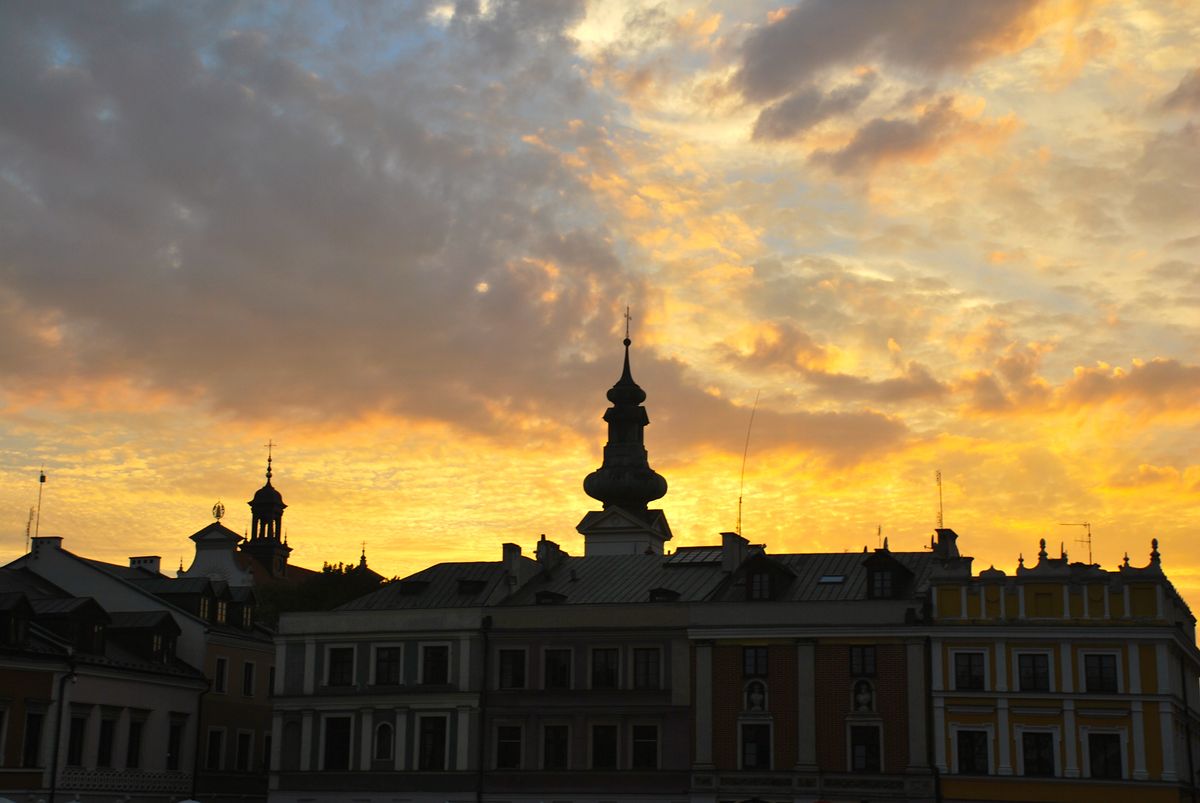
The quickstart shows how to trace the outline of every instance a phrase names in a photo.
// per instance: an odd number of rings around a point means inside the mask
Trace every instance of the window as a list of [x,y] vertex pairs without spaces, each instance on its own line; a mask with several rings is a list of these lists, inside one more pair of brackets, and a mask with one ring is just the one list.
[[1090,693],[1118,693],[1117,656],[1112,654],[1086,654],[1084,658],[1085,678],[1085,690]]
[[569,689],[571,685],[571,649],[547,649],[544,653],[544,667],[543,684],[545,689]]
[[328,716],[323,719],[322,748],[322,770],[349,770],[351,759],[351,718],[347,716]]
[[1088,742],[1088,758],[1090,777],[1108,779],[1123,779],[1123,771],[1122,749],[1120,733],[1089,733],[1087,738]]
[[141,764],[142,738],[144,727],[144,721],[139,719],[131,719],[129,725],[126,754],[126,769],[133,769],[139,768]]
[[210,728],[207,735],[206,751],[205,756],[205,769],[210,770],[218,770],[222,769],[224,746],[224,737],[225,733],[224,729],[214,728]]
[[659,758],[658,731],[658,725],[647,724],[649,725],[633,725],[631,731],[631,742],[632,754],[631,758],[632,768],[636,770],[643,770],[658,769]]
[[870,573],[870,597],[878,599],[889,599],[894,597],[894,589],[893,572],[889,570],[875,570]]
[[591,653],[591,689],[618,689],[619,667],[618,669],[619,653],[618,648],[594,648]]
[[983,730],[958,730],[956,740],[958,766],[957,771],[961,774],[990,774],[990,768],[987,732]]
[[498,687],[502,689],[525,689],[526,656],[525,649],[499,649],[498,654]]
[[766,646],[743,647],[743,676],[748,677],[766,677],[768,668],[768,650]]
[[872,646],[850,646],[850,673],[854,676],[874,676],[876,672],[876,648]]
[[248,629],[252,626],[253,616],[253,607],[249,605],[244,605],[242,609],[242,624],[243,628]]
[[166,761],[166,769],[170,771],[176,771],[180,769],[181,763],[181,751],[184,726],[183,721],[173,717],[170,723],[168,733]]
[[81,715],[73,715],[70,719],[66,765],[71,766],[81,766],[83,762],[83,749],[87,718]]
[[26,712],[22,754],[22,761],[21,766],[28,768],[40,766],[40,752],[41,738],[44,719],[44,714],[40,712]]
[[210,601],[208,597],[201,597],[199,604],[199,617],[206,620],[209,618],[210,612]]
[[1050,777],[1055,775],[1054,736],[1049,732],[1023,732],[1022,740],[1023,774],[1027,776],[1035,776]]
[[769,574],[765,572],[757,572],[750,575],[749,580],[749,598],[752,600],[771,600],[771,578]]
[[227,618],[228,604],[225,600],[218,600],[217,605],[217,612],[216,621],[219,623],[225,623]]
[[354,658],[354,647],[344,646],[346,647],[328,647],[326,655],[327,660],[326,675],[326,685],[333,687],[353,686]]
[[107,768],[112,766],[113,748],[116,720],[108,718],[103,718],[100,723],[100,727],[97,748],[97,767]]
[[263,731],[263,747],[261,769],[263,772],[271,770],[272,735],[270,731]]
[[959,652],[954,654],[955,690],[983,690],[985,686],[985,665],[983,652]]
[[656,648],[633,648],[634,672],[633,684],[635,689],[657,689],[661,688],[660,665],[660,650]]
[[618,760],[617,751],[618,730],[616,725],[592,725],[592,734],[591,753],[593,769],[616,769]]
[[213,692],[222,694],[226,693],[227,687],[227,680],[228,660],[223,657],[217,657],[215,663],[215,668],[213,682]]
[[568,769],[569,763],[569,730],[566,724],[548,724],[543,727],[543,756],[542,765],[544,769]]
[[381,646],[375,648],[374,677],[374,684],[379,685],[400,685],[401,679],[402,654],[400,646]]
[[424,771],[433,770],[447,770],[447,747],[446,742],[448,729],[446,716],[434,715],[436,716],[420,716],[418,720],[418,753],[417,768]]
[[253,753],[252,744],[252,733],[244,731],[239,731],[237,735],[235,761],[235,770],[239,772],[248,772],[253,768],[251,766]]
[[1018,654],[1018,675],[1020,691],[1050,692],[1050,676],[1049,655],[1042,653],[1031,653],[1029,654]]
[[276,673],[276,669],[273,665],[269,667],[268,676],[268,685],[267,692],[268,696],[273,696],[275,692]]
[[880,729],[874,725],[850,726],[850,734],[851,770],[857,772],[878,772],[882,771],[880,743]]
[[394,733],[393,726],[389,723],[384,722],[377,725],[375,729],[375,739],[373,756],[376,761],[390,761],[393,757],[393,753]]
[[449,645],[421,645],[421,683],[427,685],[443,685],[449,683]]
[[254,695],[254,689],[255,663],[251,662],[243,662],[242,689],[242,695],[249,697]]
[[771,769],[771,734],[769,724],[747,723],[741,725],[741,769]]
[[521,765],[522,739],[522,728],[517,725],[501,725],[496,728],[496,740],[495,763],[497,769],[520,769]]

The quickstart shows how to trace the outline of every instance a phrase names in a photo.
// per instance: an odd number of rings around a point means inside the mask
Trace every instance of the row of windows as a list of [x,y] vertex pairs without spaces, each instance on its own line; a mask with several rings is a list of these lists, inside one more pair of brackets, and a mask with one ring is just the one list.
[[[440,714],[417,715],[416,734],[417,738],[414,746],[414,765],[417,770],[432,771],[449,769],[449,716]],[[349,770],[351,766],[352,742],[352,717],[348,715],[329,715],[322,719],[321,748],[321,770]],[[371,756],[376,761],[393,761],[396,741],[393,724],[381,723],[375,727]],[[297,727],[296,723],[290,723],[289,728]]]
[[[623,673],[621,647],[596,647],[588,650],[587,687],[593,689],[612,689],[627,688],[653,690],[664,687],[662,652],[659,647],[629,649],[629,664]],[[528,652],[527,648],[501,648],[496,651],[496,666],[492,681],[496,688],[512,690],[531,688]],[[575,650],[571,648],[547,648],[541,651],[541,689],[566,690],[575,688]],[[444,644],[420,644],[417,685],[444,685],[450,682],[450,647]],[[371,685],[390,686],[404,683],[402,647],[398,645],[377,645],[372,648]],[[355,664],[356,648],[352,646],[329,646],[326,651],[325,686],[348,687],[355,685]]]
[[[1114,732],[1089,732],[1086,739],[1087,753],[1086,759],[1087,777],[1103,779],[1120,779],[1125,778],[1122,739],[1121,734]],[[1025,731],[1020,734],[1020,763],[1017,768],[1018,774],[1033,777],[1053,777],[1059,774],[1056,758],[1055,731]],[[955,738],[956,759],[955,771],[961,774],[992,774],[990,731],[959,728]]]
[[[94,757],[96,768],[114,768],[118,748],[115,737],[117,722],[115,718],[105,717],[100,720],[99,732],[91,755],[86,755],[88,715],[74,712],[70,718],[67,734],[66,766],[83,767],[87,759]],[[125,769],[142,768],[146,746],[144,737],[145,719],[132,716],[128,723],[123,755]],[[168,727],[165,762],[166,770],[178,771],[181,767],[185,719],[173,715]],[[30,712],[27,716],[24,744],[24,766],[38,766],[40,734],[44,724],[44,715]]]
[[[229,687],[228,679],[229,671],[229,660],[224,657],[216,657],[213,681],[213,692],[220,694],[228,693]],[[241,677],[241,695],[251,698],[255,693],[256,663],[251,661],[243,661]],[[267,694],[272,695],[275,683],[275,666],[270,666],[268,671]]]
[[[1120,677],[1118,669],[1118,656],[1114,653],[1088,653],[1083,655],[1083,691],[1090,693],[1114,694],[1120,691]],[[1025,692],[1053,692],[1051,661],[1049,652],[1017,653],[1016,669],[1017,690]],[[955,690],[977,691],[986,689],[988,680],[986,653],[982,651],[954,651],[953,656],[953,678]]]
[[[876,647],[872,645],[858,645],[849,647],[849,670],[851,675],[870,677],[876,675],[877,658]],[[742,669],[744,677],[766,677],[768,673],[768,646],[744,646],[742,650]]]
[[[846,732],[847,759],[850,770],[857,772],[881,772],[883,768],[882,759],[882,725],[869,723],[849,725]],[[770,723],[754,722],[745,722],[739,725],[739,769],[772,770],[772,746],[773,728]]]
[[[637,770],[652,770],[660,767],[660,734],[658,724],[634,724],[629,727],[624,758],[620,746],[621,728],[615,724],[591,724],[588,734],[588,768],[614,770],[622,767]],[[526,756],[525,728],[521,725],[512,724],[495,726],[494,765],[496,769],[528,769],[532,763]],[[540,750],[537,767],[548,770],[571,770],[570,729],[567,724],[544,724],[541,728]],[[536,751],[540,745],[532,745]]]
[[[263,750],[256,761],[254,750],[254,732],[249,730],[238,730],[235,735],[233,744],[234,750],[232,769],[238,772],[250,772],[266,770],[269,765],[271,748],[271,732],[264,732],[262,739]],[[203,768],[208,771],[217,771],[229,769],[226,753],[226,728],[209,728],[206,738]]]

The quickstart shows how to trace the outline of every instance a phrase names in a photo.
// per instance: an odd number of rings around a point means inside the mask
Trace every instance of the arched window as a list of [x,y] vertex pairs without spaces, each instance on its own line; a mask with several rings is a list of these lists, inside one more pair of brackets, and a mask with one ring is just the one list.
[[393,726],[389,723],[385,722],[379,724],[375,730],[375,736],[374,759],[380,761],[391,760],[393,753]]
[[744,695],[744,711],[750,713],[765,713],[767,709],[767,689],[765,683],[757,680],[753,680],[746,684]]

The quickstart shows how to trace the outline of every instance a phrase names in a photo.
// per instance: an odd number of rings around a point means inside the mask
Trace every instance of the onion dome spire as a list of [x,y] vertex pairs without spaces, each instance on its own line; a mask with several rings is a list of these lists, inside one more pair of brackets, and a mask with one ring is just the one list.
[[621,376],[606,395],[613,406],[605,411],[603,418],[608,424],[608,441],[604,447],[602,465],[586,477],[583,484],[584,492],[603,503],[604,508],[616,506],[634,513],[645,513],[649,502],[662,497],[667,491],[667,481],[649,466],[643,431],[650,421],[642,403],[646,398],[645,392],[633,380],[630,367],[629,348],[631,344],[628,329],[629,314],[627,310],[624,364]]

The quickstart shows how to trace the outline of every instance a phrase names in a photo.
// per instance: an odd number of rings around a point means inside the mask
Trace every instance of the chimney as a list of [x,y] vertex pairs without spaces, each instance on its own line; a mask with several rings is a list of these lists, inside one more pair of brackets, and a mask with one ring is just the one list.
[[538,540],[536,551],[536,559],[546,570],[550,570],[556,567],[567,555],[556,542],[548,540],[543,533],[539,542]]
[[62,551],[62,536],[39,536],[31,539],[31,558],[37,561],[42,551],[51,550]]
[[504,543],[502,546],[502,560],[506,575],[510,584],[516,584],[518,581],[518,576],[522,551],[519,545],[511,543]]
[[956,543],[958,536],[954,530],[947,528],[939,528],[935,530],[937,539],[933,547],[934,554],[944,559],[958,558],[960,554]]
[[722,542],[722,571],[729,573],[735,571],[740,565],[745,557],[748,540],[733,532],[721,532]]
[[130,568],[140,568],[154,573],[155,574],[160,574],[161,560],[161,556],[137,556],[129,558],[129,562]]

